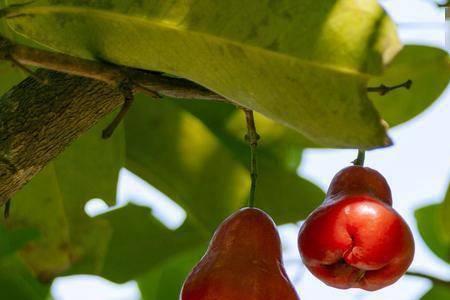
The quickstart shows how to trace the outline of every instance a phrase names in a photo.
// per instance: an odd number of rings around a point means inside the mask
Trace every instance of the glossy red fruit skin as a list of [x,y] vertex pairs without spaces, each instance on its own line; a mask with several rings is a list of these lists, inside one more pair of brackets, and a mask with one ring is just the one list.
[[378,199],[392,206],[392,197],[390,188],[385,178],[377,171],[368,167],[356,166],[350,166],[339,171],[334,177],[329,187],[326,199],[338,198],[343,195],[360,194],[368,195]]
[[[312,273],[326,284],[340,289],[359,288],[371,291],[377,290],[394,283],[406,272],[414,257],[414,242],[412,234],[408,226],[401,216],[391,206],[391,193],[387,183],[383,186],[384,178],[379,178],[380,174],[372,169],[360,167],[351,167],[343,170],[336,175],[332,182],[325,202],[309,216],[300,229],[298,240],[298,245],[303,262]],[[362,186],[366,182],[368,188],[365,193]],[[359,176],[352,177],[352,171]]]
[[180,298],[182,300],[300,300],[287,276],[282,261],[281,242],[275,225],[270,216],[257,208],[244,208],[228,217],[217,229],[204,256],[191,272],[184,283]]

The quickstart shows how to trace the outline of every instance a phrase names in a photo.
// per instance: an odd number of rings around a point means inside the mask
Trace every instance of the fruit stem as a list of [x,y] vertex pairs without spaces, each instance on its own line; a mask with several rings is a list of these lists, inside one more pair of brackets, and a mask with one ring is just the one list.
[[365,151],[363,150],[358,150],[358,155],[356,159],[352,162],[355,166],[364,166],[365,156]]
[[102,132],[102,138],[107,139],[111,137],[113,133],[125,116],[129,110],[133,102],[134,98],[133,91],[133,87],[131,81],[125,80],[119,84],[118,88],[124,97],[124,102],[119,112],[113,120]]
[[250,172],[251,180],[250,195],[248,205],[250,207],[254,207],[255,199],[256,186],[257,176],[257,163],[256,150],[258,142],[260,137],[257,133],[255,124],[253,111],[245,108],[243,108],[246,117],[247,129],[247,134],[245,135],[245,139],[250,146]]

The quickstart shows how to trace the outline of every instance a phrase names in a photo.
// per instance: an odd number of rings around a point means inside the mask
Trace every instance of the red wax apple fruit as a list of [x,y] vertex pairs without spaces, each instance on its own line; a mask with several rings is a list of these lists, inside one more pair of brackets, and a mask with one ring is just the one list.
[[287,276],[282,261],[281,242],[275,225],[271,218],[264,212],[255,208],[244,208],[227,218],[216,231],[204,256],[191,272],[184,283],[181,294],[181,300],[300,300]]
[[376,171],[367,167],[351,166],[340,171],[331,182],[325,201],[321,206],[311,213],[302,226],[299,233],[298,244],[302,259],[307,268],[318,278],[330,286],[343,289],[352,288],[359,288],[371,291],[380,289],[394,283],[404,274],[411,263],[414,255],[414,242],[412,234],[407,224],[402,218],[392,207],[391,191],[384,177]]

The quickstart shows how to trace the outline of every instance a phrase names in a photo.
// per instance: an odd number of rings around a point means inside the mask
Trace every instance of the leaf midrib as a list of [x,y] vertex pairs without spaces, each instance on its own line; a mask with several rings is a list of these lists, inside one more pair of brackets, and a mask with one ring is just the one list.
[[19,18],[32,15],[59,14],[70,13],[84,15],[92,14],[96,14],[105,19],[115,19],[120,18],[142,23],[155,27],[159,27],[180,32],[185,32],[192,35],[198,35],[206,37],[207,39],[219,41],[219,43],[227,43],[245,49],[251,49],[265,53],[269,56],[277,56],[283,59],[294,61],[299,64],[311,66],[319,69],[323,69],[339,73],[363,77],[369,77],[375,75],[346,67],[330,64],[326,64],[289,55],[285,53],[278,52],[248,44],[244,44],[241,42],[227,39],[223,37],[216,36],[203,32],[190,30],[186,30],[180,27],[164,22],[144,17],[126,15],[122,13],[105,11],[100,9],[90,8],[82,7],[84,8],[69,6],[41,6],[37,7],[22,7],[12,10],[5,18]]

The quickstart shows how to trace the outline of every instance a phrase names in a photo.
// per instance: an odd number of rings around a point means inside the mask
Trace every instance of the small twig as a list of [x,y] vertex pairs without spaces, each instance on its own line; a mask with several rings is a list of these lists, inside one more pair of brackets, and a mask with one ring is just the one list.
[[377,87],[368,87],[367,90],[369,92],[373,92],[378,93],[382,96],[394,90],[402,88],[410,89],[412,85],[412,80],[408,80],[403,83],[397,85],[391,86],[387,86],[383,84]]
[[5,202],[4,207],[4,219],[7,219],[9,217],[10,213],[11,203],[11,199],[9,199]]
[[410,271],[406,273],[406,275],[411,276],[419,277],[422,278],[427,279],[433,282],[433,284],[441,285],[443,286],[450,287],[450,281],[446,281],[435,277],[430,275],[417,272],[412,272]]
[[250,168],[251,182],[250,195],[248,205],[250,207],[254,207],[255,199],[256,186],[257,176],[257,165],[256,150],[260,137],[257,133],[255,124],[254,119],[253,111],[248,109],[243,108],[246,118],[247,128],[248,132],[245,136],[245,140],[249,143],[250,147]]
[[364,166],[365,156],[365,151],[363,150],[358,150],[358,155],[356,159],[352,162],[355,166]]
[[162,97],[158,92],[154,91],[149,88],[142,85],[138,83],[135,83],[134,85],[137,89],[137,90],[145,93],[151,97],[157,99],[161,99]]
[[124,102],[119,112],[113,120],[102,132],[102,138],[107,139],[111,137],[117,127],[124,118],[130,108],[132,104],[134,99],[133,90],[133,84],[128,80],[124,80],[126,81],[121,82],[118,87],[120,91],[124,97]]
[[24,65],[22,64],[13,57],[11,56],[6,57],[11,61],[13,65],[17,67],[23,71],[31,77],[42,84],[48,84],[47,80],[40,77],[34,72],[30,69]]

